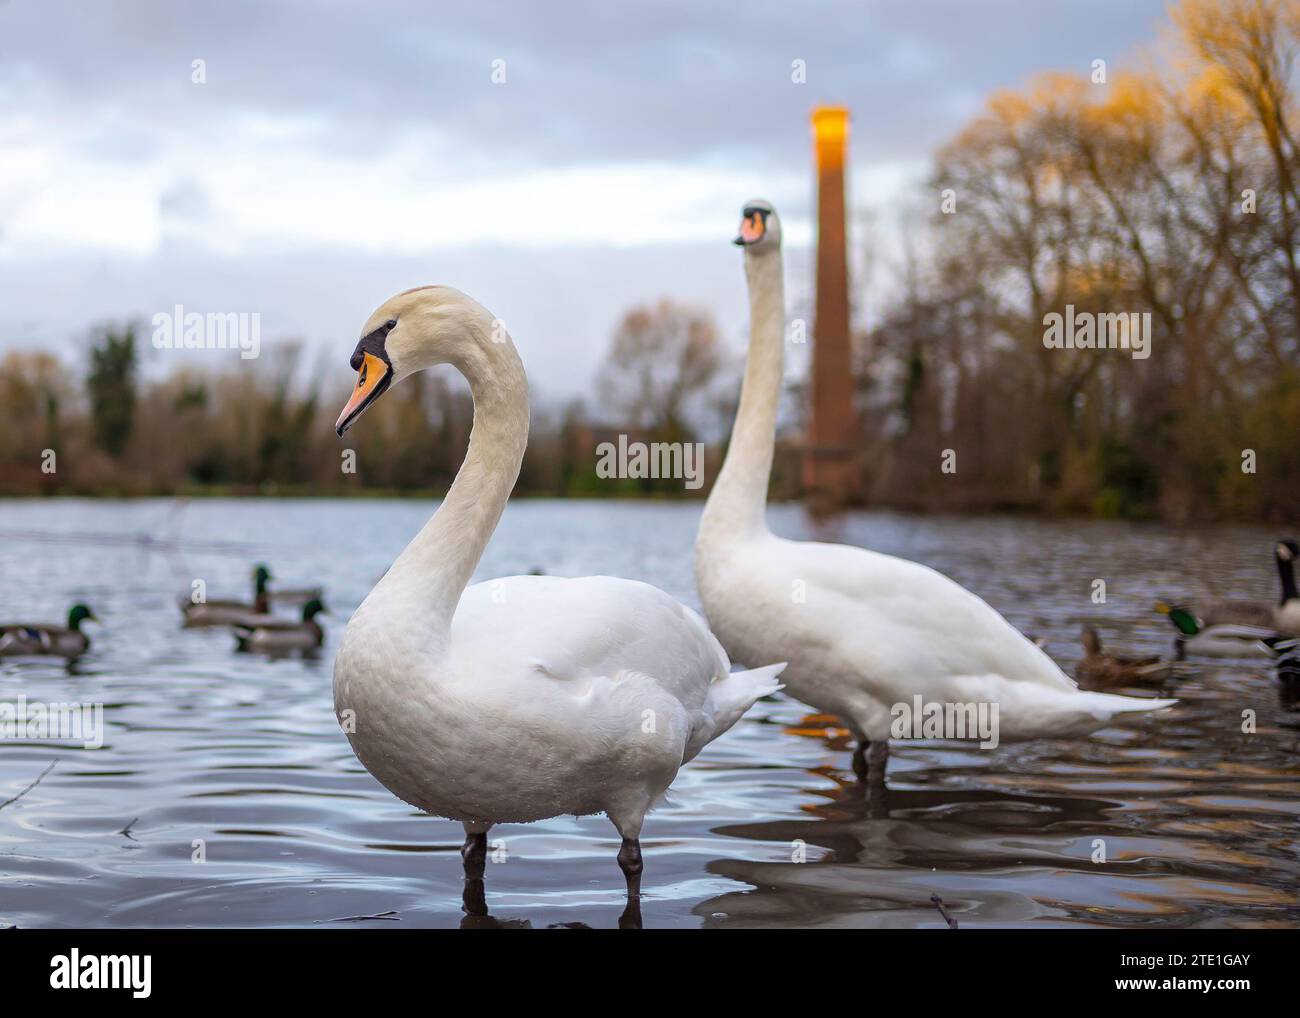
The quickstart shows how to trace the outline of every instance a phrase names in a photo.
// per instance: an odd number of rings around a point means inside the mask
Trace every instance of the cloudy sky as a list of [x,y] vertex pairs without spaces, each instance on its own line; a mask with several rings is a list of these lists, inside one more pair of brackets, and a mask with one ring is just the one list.
[[[72,364],[91,323],[171,309],[261,312],[264,345],[296,335],[341,371],[369,311],[395,291],[429,282],[450,283],[474,295],[508,324],[539,392],[552,396],[585,393],[621,310],[664,294],[710,307],[730,341],[738,344],[746,317],[739,255],[730,245],[742,201],[758,194],[775,201],[786,225],[788,286],[794,299],[808,293],[811,189],[808,113],[819,102],[852,108],[850,201],[892,225],[915,192],[931,152],[979,108],[989,91],[1055,68],[1086,72],[1095,57],[1120,67],[1162,30],[1165,0],[880,0],[876,2],[584,2],[367,3],[0,0],[0,350],[36,346],[63,350]],[[806,62],[806,84],[791,81],[794,60]],[[194,83],[194,61],[202,61],[206,83]],[[877,244],[891,255],[888,227]]]

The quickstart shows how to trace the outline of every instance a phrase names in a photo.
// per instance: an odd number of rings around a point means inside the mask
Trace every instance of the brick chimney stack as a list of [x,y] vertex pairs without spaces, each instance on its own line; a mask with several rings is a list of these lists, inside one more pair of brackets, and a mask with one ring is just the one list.
[[818,107],[811,113],[818,175],[818,219],[814,337],[810,391],[811,403],[803,483],[814,501],[822,505],[842,505],[856,499],[858,484],[857,453],[860,442],[853,409],[854,383],[851,356],[846,237],[845,169],[849,114],[845,107]]

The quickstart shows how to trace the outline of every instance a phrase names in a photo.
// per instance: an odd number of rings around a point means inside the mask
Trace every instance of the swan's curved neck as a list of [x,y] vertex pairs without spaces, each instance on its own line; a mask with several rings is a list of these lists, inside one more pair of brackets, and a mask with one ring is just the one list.
[[527,442],[529,419],[527,379],[512,341],[498,330],[494,338],[492,320],[485,313],[471,317],[466,324],[473,340],[454,364],[469,381],[474,403],[473,425],[465,459],[440,507],[392,565],[370,596],[382,598],[385,613],[406,616],[401,620],[409,632],[428,638],[447,633],[462,595],[498,523],[519,472]]
[[707,501],[700,534],[712,533],[720,536],[743,536],[766,531],[765,507],[773,457],[778,406],[782,383],[785,315],[782,260],[779,250],[758,253],[746,252],[745,263],[750,302],[750,342],[738,411],[724,465]]

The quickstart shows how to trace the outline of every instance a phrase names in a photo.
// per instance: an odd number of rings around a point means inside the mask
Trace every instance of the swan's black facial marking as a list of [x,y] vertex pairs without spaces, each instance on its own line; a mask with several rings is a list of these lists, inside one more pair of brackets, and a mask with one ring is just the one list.
[[345,406],[336,423],[336,431],[340,438],[356,419],[389,388],[393,380],[394,371],[391,359],[386,349],[386,339],[398,322],[395,318],[389,320],[359,341],[350,359],[350,365],[358,373],[357,381],[351,398]]
[[767,234],[767,222],[772,210],[764,206],[748,205],[742,209],[742,222],[739,234],[732,242],[738,246],[749,246],[759,243]]
[[364,360],[364,355],[368,353],[380,359],[391,368],[391,360],[386,350],[386,340],[388,335],[397,324],[397,319],[390,319],[378,328],[360,339],[350,359],[350,365],[355,372],[360,370]]

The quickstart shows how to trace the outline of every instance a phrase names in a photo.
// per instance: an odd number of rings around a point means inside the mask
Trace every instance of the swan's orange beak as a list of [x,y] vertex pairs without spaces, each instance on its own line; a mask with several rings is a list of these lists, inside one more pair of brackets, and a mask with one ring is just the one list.
[[362,362],[358,370],[357,382],[352,394],[336,422],[336,431],[340,438],[351,425],[391,384],[392,367],[379,357],[367,352],[362,355]]
[[765,223],[762,215],[758,212],[753,212],[752,214],[744,217],[740,227],[739,236],[732,242],[739,246],[747,246],[758,242],[763,238],[765,231]]

